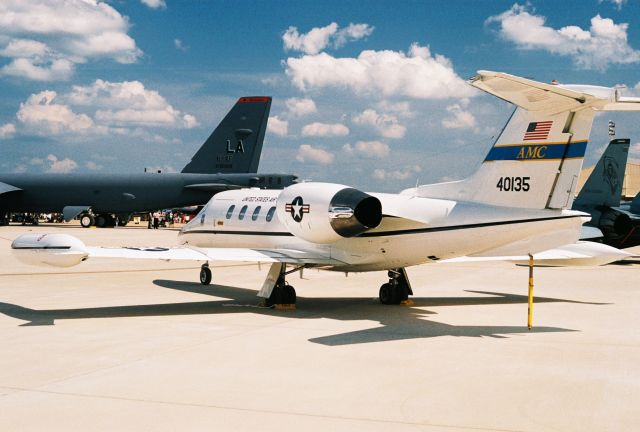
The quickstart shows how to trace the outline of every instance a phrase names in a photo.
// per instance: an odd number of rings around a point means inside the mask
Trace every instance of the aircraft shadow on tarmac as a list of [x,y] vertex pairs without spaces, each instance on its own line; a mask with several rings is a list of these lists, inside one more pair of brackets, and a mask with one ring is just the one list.
[[[511,334],[530,333],[571,332],[576,330],[554,327],[535,327],[530,331],[524,326],[457,326],[429,320],[424,317],[435,313],[421,308],[431,307],[527,304],[527,296],[505,293],[467,290],[467,292],[485,296],[413,298],[414,306],[383,306],[371,298],[298,298],[299,309],[292,311],[276,311],[272,309],[257,307],[256,290],[219,285],[202,286],[198,283],[166,280],[154,280],[156,286],[180,291],[221,297],[221,300],[191,302],[63,309],[36,310],[0,301],[0,313],[28,322],[20,326],[54,325],[56,320],[130,317],[252,313],[273,315],[278,314],[300,319],[313,319],[324,318],[344,321],[363,320],[378,321],[380,326],[362,330],[309,339],[310,342],[332,346],[399,340],[430,338],[443,336],[504,338]],[[535,304],[555,302],[594,305],[608,304],[540,297],[535,297]]]

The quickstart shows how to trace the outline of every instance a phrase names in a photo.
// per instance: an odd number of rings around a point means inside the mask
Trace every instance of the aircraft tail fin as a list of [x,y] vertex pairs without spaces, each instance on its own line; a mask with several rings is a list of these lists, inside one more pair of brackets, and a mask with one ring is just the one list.
[[422,186],[405,192],[419,196],[467,201],[499,206],[541,209],[545,208],[558,209],[571,207],[593,121],[595,111],[604,110],[640,111],[640,99],[620,98],[617,89],[593,86],[546,84],[502,73],[481,71],[471,81],[471,85],[516,105],[516,109],[496,140],[479,169],[470,177],[461,181]]
[[257,172],[263,144],[272,98],[264,96],[241,97],[196,153],[188,164],[183,168],[182,173],[253,173]]
[[631,202],[630,207],[630,211],[635,214],[640,214],[640,191],[634,198]]
[[630,139],[613,139],[609,144],[579,193],[574,203],[574,208],[601,206],[616,207],[620,205],[620,201],[630,143]]

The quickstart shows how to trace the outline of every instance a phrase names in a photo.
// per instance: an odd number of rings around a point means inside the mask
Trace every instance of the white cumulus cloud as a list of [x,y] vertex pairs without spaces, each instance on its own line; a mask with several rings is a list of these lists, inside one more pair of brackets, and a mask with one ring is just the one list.
[[305,55],[299,58],[290,57],[284,62],[285,72],[294,86],[303,91],[327,88],[346,89],[358,94],[380,97],[403,97],[417,99],[443,99],[453,97],[470,97],[476,92],[462,79],[456,74],[449,59],[441,55],[432,55],[428,47],[413,44],[407,53],[388,50],[379,51],[365,50],[356,58],[337,58],[323,52],[315,55]]
[[623,6],[627,3],[627,0],[599,0],[599,3],[602,3],[606,1],[614,5],[617,10],[621,10]]
[[514,43],[519,49],[528,50],[543,50],[555,54],[570,57],[577,66],[584,69],[606,70],[611,64],[627,64],[640,62],[640,52],[629,45],[628,40],[628,23],[617,24],[611,19],[602,17],[598,14],[591,19],[591,25],[588,31],[574,25],[567,26],[557,29],[545,25],[546,18],[540,15],[536,15],[526,6],[515,4],[508,10],[499,15],[493,16],[487,19],[487,24],[497,23],[499,27],[499,33],[504,39]]
[[351,23],[347,27],[340,29],[337,23],[334,22],[324,27],[318,27],[314,28],[307,33],[300,33],[296,27],[291,26],[287,29],[282,37],[285,50],[291,50],[300,51],[306,54],[316,54],[322,51],[330,45],[338,49],[349,41],[353,41],[367,37],[373,32],[374,28],[367,24],[355,24]]
[[100,170],[104,167],[92,161],[88,161],[85,165],[86,168],[93,171]]
[[353,118],[353,122],[359,125],[370,126],[372,127],[385,138],[397,139],[404,138],[406,131],[406,127],[401,124],[396,116],[388,114],[381,114],[372,109],[368,109]]
[[144,84],[139,81],[110,82],[99,79],[89,86],[73,86],[72,90],[65,98],[74,105],[98,108],[95,114],[95,120],[101,124],[110,125],[135,125],[168,126],[192,128],[198,125],[197,119],[193,115],[184,114],[169,104],[159,92],[145,88]]
[[0,139],[8,139],[12,138],[15,134],[16,133],[16,129],[15,125],[11,123],[8,123],[1,126],[0,127]]
[[372,176],[377,179],[384,180],[384,179],[391,180],[405,180],[416,176],[422,169],[416,165],[403,168],[404,169],[394,170],[376,169],[372,172]]
[[156,9],[162,8],[166,8],[166,5],[165,0],[141,0],[141,3],[151,8]]
[[131,63],[136,61],[142,54],[132,37],[128,35],[129,21],[109,4],[99,0],[1,0],[0,5],[0,56],[8,58],[10,62],[0,69],[0,75],[7,75],[31,80],[46,81],[66,80],[72,76],[76,65],[98,58],[108,58],[120,63]]
[[357,141],[354,146],[348,143],[343,146],[343,151],[348,154],[352,155],[356,154],[368,158],[381,158],[387,156],[390,152],[389,146],[385,143],[378,141]]
[[317,108],[315,103],[312,99],[308,98],[290,98],[285,101],[285,105],[290,115],[300,117],[311,114],[317,112]]
[[60,160],[54,154],[49,154],[46,159],[49,166],[46,172],[55,173],[68,173],[73,171],[79,166],[74,160],[67,158]]
[[281,137],[287,136],[288,132],[288,121],[280,119],[278,116],[270,116],[268,120],[267,131]]
[[296,158],[299,162],[308,162],[322,164],[324,165],[329,164],[334,160],[335,156],[334,154],[326,150],[319,148],[313,146],[308,144],[303,144],[299,146]]
[[451,117],[443,119],[442,122],[443,127],[450,129],[461,129],[472,128],[476,126],[476,120],[473,114],[469,112],[464,110],[463,106],[459,104],[454,104],[446,107],[447,112],[451,113]]
[[39,93],[31,95],[26,102],[20,104],[20,108],[17,114],[18,120],[38,133],[42,135],[49,133],[55,135],[69,132],[80,133],[85,133],[94,128],[94,122],[90,117],[84,114],[76,114],[68,105],[56,103],[57,93],[53,91],[44,91]]
[[309,124],[305,125],[302,129],[302,136],[315,136],[324,137],[341,136],[345,136],[349,134],[349,129],[344,125],[339,123],[331,124],[316,122]]
[[83,134],[102,135],[109,133],[115,135],[127,135],[139,137],[147,141],[154,140],[156,136],[145,131],[143,127],[153,127],[192,128],[200,125],[193,115],[184,113],[176,109],[157,91],[148,89],[139,81],[111,82],[97,79],[93,84],[85,86],[73,86],[70,92],[60,94],[49,90],[33,94],[21,105],[17,115],[18,120],[32,132],[39,135]]

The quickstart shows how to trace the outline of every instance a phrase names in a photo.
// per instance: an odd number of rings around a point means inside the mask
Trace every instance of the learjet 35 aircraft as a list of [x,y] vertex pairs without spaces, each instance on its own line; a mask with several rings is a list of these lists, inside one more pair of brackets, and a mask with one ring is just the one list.
[[200,274],[201,283],[208,284],[212,281],[208,261],[238,261],[272,263],[259,295],[268,304],[295,304],[295,291],[285,280],[288,274],[309,267],[341,272],[388,271],[389,280],[381,286],[379,293],[381,304],[399,304],[412,293],[405,267],[454,259],[484,260],[501,259],[519,260],[531,253],[539,263],[566,265],[598,265],[620,259],[628,254],[609,246],[580,241],[582,224],[590,219],[587,213],[570,210],[595,111],[640,111],[640,98],[623,98],[615,89],[583,85],[550,85],[498,72],[480,71],[469,83],[475,87],[512,103],[517,107],[478,170],[466,180],[420,186],[405,190],[398,194],[366,193],[344,185],[312,182],[294,184],[281,190],[240,189],[218,193],[179,234],[181,246],[170,248],[108,248],[88,247],[74,237],[64,234],[24,234],[11,245],[18,258],[28,263],[73,266],[89,258],[136,258],[204,261]]

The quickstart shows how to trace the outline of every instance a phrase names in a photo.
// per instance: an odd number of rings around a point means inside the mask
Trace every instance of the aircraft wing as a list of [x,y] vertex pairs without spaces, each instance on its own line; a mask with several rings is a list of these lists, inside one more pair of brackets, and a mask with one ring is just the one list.
[[206,261],[283,263],[290,264],[304,264],[320,266],[341,264],[343,263],[319,252],[313,252],[290,249],[208,248],[196,248],[181,246],[167,248],[161,247],[88,247],[79,239],[67,234],[37,234],[31,233],[19,236],[12,243],[11,247],[16,258],[28,264],[37,265],[46,264],[59,267],[68,267],[76,265],[85,260],[93,258],[153,259],[167,261],[192,261],[201,262]]
[[[609,263],[631,257],[632,255],[622,250],[603,244],[585,241],[579,241],[579,242],[548,250],[533,255],[535,265],[552,266],[593,266],[609,264]],[[469,262],[500,261],[509,261],[518,264],[528,265],[529,257],[524,255],[519,256],[467,256],[438,261],[444,263]]]
[[292,264],[330,265],[340,263],[336,260],[322,255],[299,250],[285,249],[258,249],[236,248],[201,248],[179,247],[166,248],[158,247],[143,248],[133,247],[114,248],[100,247],[85,247],[89,258],[114,258],[137,259],[152,259],[168,261],[180,260],[193,261],[262,262],[278,262]]

